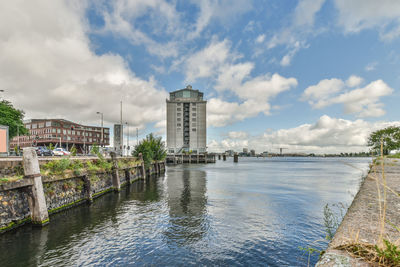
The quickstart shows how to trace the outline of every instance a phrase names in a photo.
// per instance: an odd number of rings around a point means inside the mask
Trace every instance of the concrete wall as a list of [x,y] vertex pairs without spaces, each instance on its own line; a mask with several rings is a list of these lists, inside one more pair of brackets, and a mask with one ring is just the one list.
[[[43,188],[47,209],[50,214],[88,201],[91,202],[93,198],[114,190],[111,172],[99,172],[97,173],[85,173],[79,176],[51,177],[42,177]],[[0,185],[0,232],[6,231],[30,221],[31,212],[29,204],[31,193],[32,181],[28,177],[17,181],[4,183]],[[131,167],[117,170],[121,185],[125,185],[134,182],[139,179],[143,179],[141,172],[141,164]],[[150,175],[165,172],[165,162],[159,162],[153,164],[147,174]],[[14,162],[8,166],[19,166],[20,160]]]

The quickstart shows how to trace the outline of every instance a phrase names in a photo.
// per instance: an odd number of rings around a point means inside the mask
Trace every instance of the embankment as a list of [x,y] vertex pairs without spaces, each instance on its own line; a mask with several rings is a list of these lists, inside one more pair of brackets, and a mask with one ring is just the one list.
[[[355,255],[354,252],[361,251],[361,248],[369,248],[374,252],[374,245],[378,244],[381,231],[381,221],[385,204],[384,197],[384,188],[387,188],[385,222],[383,237],[391,242],[399,241],[400,235],[398,228],[400,224],[400,161],[395,159],[386,159],[383,170],[379,162],[371,167],[370,171],[364,182],[360,188],[337,231],[328,248],[316,266],[320,267],[341,266],[377,266],[377,264],[372,262],[371,258]],[[386,179],[386,187],[384,185],[383,172]]]
[[[75,169],[68,169],[61,172],[55,168],[65,162],[60,162],[60,159],[48,158],[39,159],[40,171],[42,175],[41,180],[47,210],[49,214],[83,203],[90,202],[95,198],[105,193],[112,191],[119,191],[120,187],[152,175],[158,175],[165,172],[165,162],[154,162],[144,175],[143,171],[144,167],[143,162],[133,157],[117,158],[113,162],[111,158],[103,159],[103,165],[115,163],[113,168],[103,169],[99,167],[98,158],[92,158],[72,157],[67,160]],[[16,158],[14,159],[6,159],[0,160],[0,177],[2,181],[0,184],[0,233],[4,232],[31,221],[32,211],[32,191],[34,178],[28,177],[23,177],[23,164],[21,159]],[[7,182],[5,177],[15,177]],[[54,171],[45,168],[51,166]],[[118,179],[119,183],[116,183],[115,179]]]

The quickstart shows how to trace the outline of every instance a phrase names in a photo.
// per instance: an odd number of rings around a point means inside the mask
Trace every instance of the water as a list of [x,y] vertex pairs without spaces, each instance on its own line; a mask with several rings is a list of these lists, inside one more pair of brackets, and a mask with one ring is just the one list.
[[[370,160],[365,158],[272,158],[268,159],[240,158],[238,164],[233,163],[231,157],[227,162],[219,161],[215,164],[168,167],[165,176],[154,178],[146,184],[139,182],[123,189],[120,194],[108,194],[99,198],[91,205],[84,205],[50,216],[51,223],[42,229],[27,225],[0,236],[0,266],[115,266],[143,265],[166,266],[210,265],[227,266],[307,266],[307,254],[297,248],[325,238],[323,223],[323,208],[326,203],[332,204],[340,202],[349,205],[358,189],[362,176],[366,174]],[[327,241],[313,245],[317,248],[326,248]],[[315,255],[310,259],[314,265],[319,256]]]

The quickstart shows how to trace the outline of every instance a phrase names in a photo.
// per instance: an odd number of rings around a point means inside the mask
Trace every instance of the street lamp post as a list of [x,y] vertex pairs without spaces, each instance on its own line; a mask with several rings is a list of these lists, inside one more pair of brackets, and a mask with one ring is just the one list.
[[129,146],[129,126],[128,122],[126,122],[128,135],[127,136],[127,156],[129,156],[130,147]]
[[96,112],[96,114],[100,114],[101,116],[101,147],[103,147],[104,143],[104,135],[103,131],[104,133],[103,124],[103,113],[101,112]]

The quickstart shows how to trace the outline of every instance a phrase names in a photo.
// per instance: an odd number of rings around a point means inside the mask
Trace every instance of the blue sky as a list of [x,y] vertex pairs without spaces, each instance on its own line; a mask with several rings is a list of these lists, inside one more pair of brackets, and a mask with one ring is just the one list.
[[[103,111],[108,127],[119,120],[119,100],[124,102],[124,121],[140,129],[141,136],[152,131],[165,136],[165,99],[170,91],[183,88],[188,84],[204,92],[208,103],[208,145],[210,151],[241,150],[244,146],[258,151],[276,151],[280,147],[286,147],[292,152],[336,152],[365,151],[368,132],[390,125],[398,125],[400,73],[400,1],[394,0],[260,0],[256,1],[230,0],[171,1],[163,0],[121,0],[116,1],[39,1],[35,5],[10,1],[2,4],[0,34],[0,87],[7,88],[5,96],[26,111],[27,117],[60,117],[85,123],[98,124],[97,111]],[[52,105],[42,105],[43,100]]]

